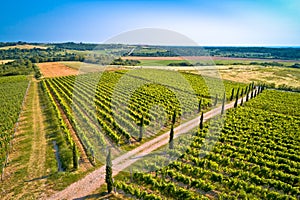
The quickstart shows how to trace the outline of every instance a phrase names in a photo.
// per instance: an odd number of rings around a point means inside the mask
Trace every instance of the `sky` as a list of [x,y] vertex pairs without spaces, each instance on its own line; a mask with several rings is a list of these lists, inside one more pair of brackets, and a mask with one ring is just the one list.
[[0,28],[0,42],[16,41],[37,42],[79,42],[102,43],[125,32],[144,28],[153,29],[164,29],[179,33],[189,38],[199,45],[208,46],[300,46],[300,0],[181,0],[146,1],[142,0],[74,0],[29,0],[25,1],[1,1]]

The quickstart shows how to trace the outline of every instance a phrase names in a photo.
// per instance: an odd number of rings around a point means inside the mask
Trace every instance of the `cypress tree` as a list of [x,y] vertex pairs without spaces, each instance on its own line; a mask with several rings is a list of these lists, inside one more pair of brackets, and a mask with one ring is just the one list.
[[73,166],[74,170],[77,170],[79,166],[78,157],[78,153],[77,148],[74,142],[73,144],[72,150],[73,152]]
[[234,97],[234,89],[233,87],[230,99],[230,101],[232,101]]
[[107,185],[107,189],[108,193],[111,193],[113,186],[112,171],[112,165],[111,154],[111,150],[109,147],[108,152],[108,154],[106,158],[106,175],[105,180]]
[[215,107],[217,105],[218,99],[218,94],[216,94],[214,105]]
[[244,93],[244,89],[242,87],[242,91],[240,95],[242,97]]
[[238,88],[236,95],[238,97],[240,92],[240,88]]
[[142,141],[143,136],[143,132],[144,120],[144,116],[142,115],[140,123],[140,130],[139,137],[138,141]]
[[202,101],[202,97],[199,102],[198,109],[198,113],[202,112],[201,111]]
[[176,110],[174,110],[172,120],[172,124],[174,125],[176,121]]
[[174,136],[174,129],[173,124],[172,124],[170,132],[169,147],[169,149],[173,149],[174,148],[174,144],[173,140]]
[[249,98],[249,90],[248,93],[246,95],[246,102],[248,102]]
[[202,113],[200,119],[199,129],[200,128],[202,131],[203,127],[204,115],[202,111]]
[[223,115],[225,111],[225,104],[226,94],[224,93],[222,104],[221,115]]
[[239,97],[237,92],[236,96],[236,100],[234,104],[234,108],[236,108],[238,105],[238,97]]

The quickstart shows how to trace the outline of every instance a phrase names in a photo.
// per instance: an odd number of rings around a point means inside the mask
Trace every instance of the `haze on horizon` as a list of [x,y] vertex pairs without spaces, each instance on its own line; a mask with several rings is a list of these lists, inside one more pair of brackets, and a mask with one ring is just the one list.
[[51,0],[39,1],[32,0],[16,2],[8,1],[2,2],[2,14],[0,20],[0,42],[15,41],[38,42],[65,42],[69,41],[78,42],[101,43],[123,32],[144,28],[150,28],[165,29],[180,33],[191,39],[200,45],[207,46],[300,46],[300,2],[296,0],[268,0],[264,1],[258,0],[229,0],[225,1],[219,0],[206,1],[202,0],[175,1],[165,0],[160,1],[114,0],[110,1],[106,0],[99,1],[93,0],[65,0],[55,1]]

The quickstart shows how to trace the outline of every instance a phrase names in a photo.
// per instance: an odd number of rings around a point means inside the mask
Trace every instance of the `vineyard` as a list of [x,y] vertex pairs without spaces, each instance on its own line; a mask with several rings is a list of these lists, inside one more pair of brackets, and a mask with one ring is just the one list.
[[[149,156],[149,160],[144,160],[131,169],[131,174],[118,180],[114,184],[118,192],[122,193],[129,197],[141,199],[300,199],[300,158],[299,154],[300,148],[300,131],[299,105],[300,94],[267,90],[254,99],[235,109],[227,111],[224,126],[220,117],[216,117],[205,124],[204,128],[193,131],[188,134],[193,138],[184,155],[178,155],[178,159],[165,167],[161,167],[161,163],[166,162],[167,157],[157,155]],[[183,138],[175,142],[173,150],[167,155],[176,155],[188,141]],[[142,173],[137,166],[141,166],[151,173]],[[210,151],[209,145],[215,143],[214,148]],[[221,130],[219,134],[214,134],[214,130]]]
[[6,77],[0,78],[0,98],[1,96],[0,105],[0,109],[1,107],[0,114],[0,159],[1,169],[0,173],[2,173],[2,170],[5,164],[5,160],[10,147],[10,141],[12,140],[16,125],[21,109],[22,104],[26,91],[28,87],[28,82],[29,82],[25,76],[15,76],[13,77]]
[[[221,103],[225,92],[228,101],[234,88],[236,90],[240,88],[246,91],[247,85],[228,81],[223,82],[219,80],[211,78],[205,78],[195,75],[164,70],[133,70],[131,71],[122,71],[98,73],[93,73],[76,76],[68,76],[49,79],[45,79],[42,83],[45,90],[50,95],[50,99],[59,106],[57,110],[61,109],[76,132],[87,153],[91,161],[95,157],[100,160],[101,156],[105,155],[105,148],[107,144],[116,145],[121,147],[133,143],[140,142],[142,138],[149,138],[154,137],[156,133],[172,123],[172,118],[175,111],[176,119],[176,123],[186,120],[197,115],[200,110],[208,109],[217,104]],[[70,135],[66,129],[65,136],[67,143],[72,144]],[[94,101],[94,105],[90,103]]]

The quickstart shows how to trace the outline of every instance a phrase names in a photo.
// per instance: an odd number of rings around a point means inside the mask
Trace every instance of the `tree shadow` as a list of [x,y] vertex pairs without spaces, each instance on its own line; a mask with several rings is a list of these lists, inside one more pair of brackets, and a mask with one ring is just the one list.
[[32,180],[26,180],[23,182],[31,182],[39,180],[45,179],[49,177],[49,175],[45,175],[40,177],[39,177],[31,179]]

